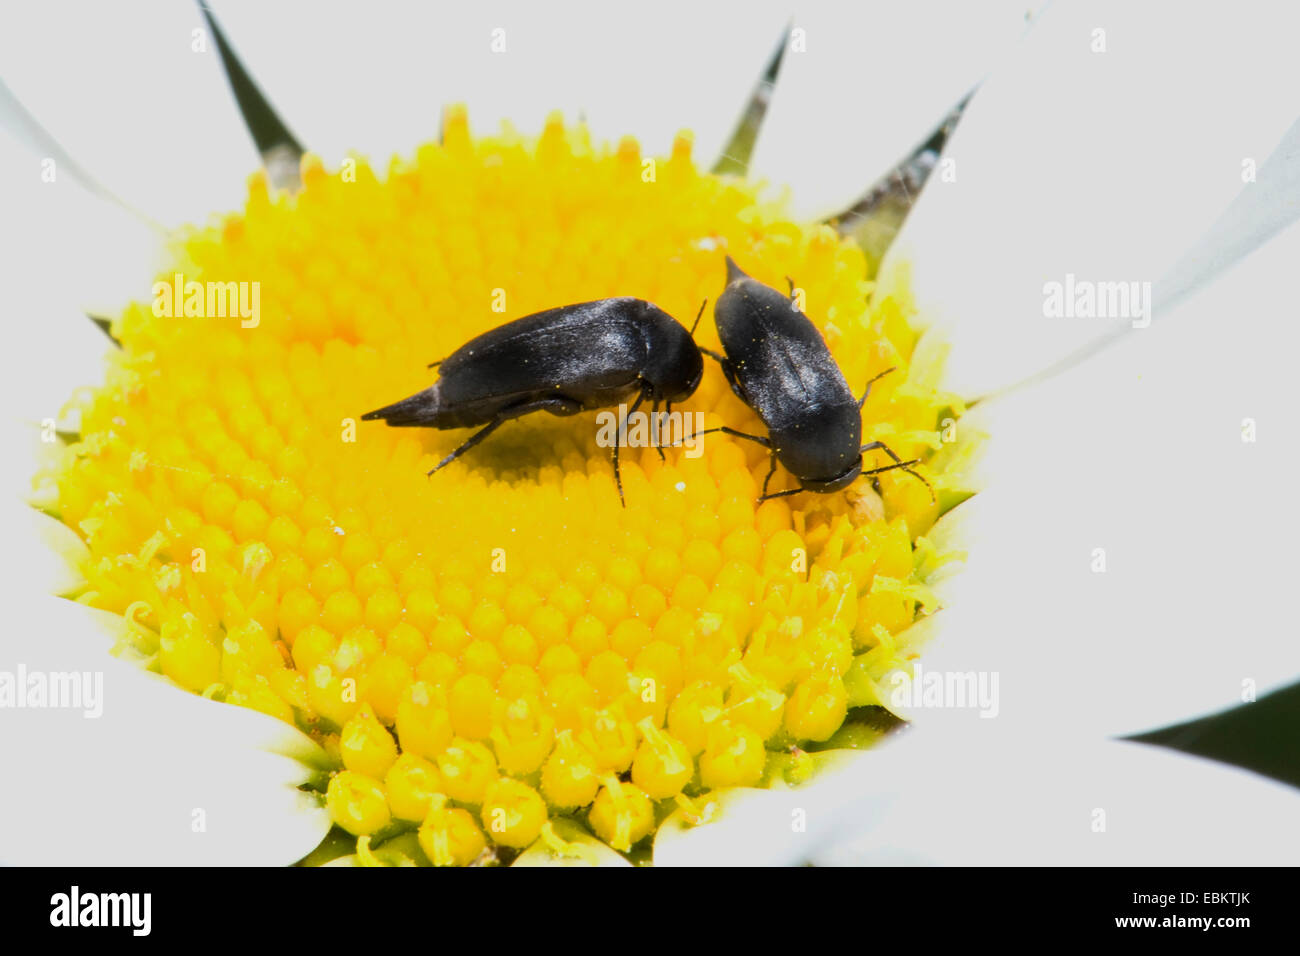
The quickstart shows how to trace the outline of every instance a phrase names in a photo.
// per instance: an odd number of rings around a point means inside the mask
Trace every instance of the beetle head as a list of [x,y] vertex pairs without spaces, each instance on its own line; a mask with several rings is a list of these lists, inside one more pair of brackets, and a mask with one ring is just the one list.
[[703,373],[703,358],[690,333],[672,317],[652,305],[646,304],[653,313],[655,334],[649,344],[647,363],[643,376],[650,386],[650,396],[656,400],[678,402],[690,397],[698,387]]
[[860,449],[861,419],[855,404],[826,407],[810,407],[801,421],[783,429],[771,436],[777,443],[776,453],[781,464],[797,478],[805,490],[821,493],[838,491],[850,485],[862,473],[863,461]]
[[858,457],[842,474],[829,479],[800,479],[800,483],[803,490],[818,493],[831,493],[844,489],[850,485],[861,475],[863,463],[860,453]]

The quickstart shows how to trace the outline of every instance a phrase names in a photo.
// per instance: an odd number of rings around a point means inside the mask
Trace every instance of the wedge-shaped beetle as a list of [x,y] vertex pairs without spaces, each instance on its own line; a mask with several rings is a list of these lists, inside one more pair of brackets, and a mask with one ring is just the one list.
[[[879,440],[863,444],[861,413],[873,382],[894,369],[887,370],[869,381],[861,398],[855,398],[817,327],[784,294],[747,276],[728,255],[726,288],[715,305],[715,320],[725,356],[703,348],[703,352],[718,361],[735,394],[756,412],[769,431],[769,437],[750,435],[725,426],[707,431],[720,431],[759,443],[771,451],[771,463],[759,501],[805,492],[829,493],[844,489],[862,475],[873,475],[900,468],[930,486],[911,466],[920,460],[905,461]],[[768,494],[767,490],[778,461],[799,481],[801,487]],[[863,471],[863,452],[879,449],[891,458],[894,464]]]
[[[441,377],[429,388],[398,402],[362,415],[363,420],[384,419],[389,425],[448,429],[483,426],[429,471],[433,474],[485,439],[505,422],[540,410],[559,416],[615,405],[636,394],[629,416],[648,398],[657,414],[659,404],[686,400],[698,388],[704,363],[691,333],[668,314],[647,301],[630,297],[618,297],[554,308],[517,319],[474,338],[436,364]],[[616,442],[613,451],[615,475],[621,502],[623,495]]]

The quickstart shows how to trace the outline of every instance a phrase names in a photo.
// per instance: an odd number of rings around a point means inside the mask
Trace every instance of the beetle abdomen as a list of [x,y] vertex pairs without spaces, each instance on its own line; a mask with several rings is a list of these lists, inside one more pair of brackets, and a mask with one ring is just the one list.
[[440,397],[439,382],[422,391],[397,402],[362,415],[362,420],[384,419],[389,426],[428,427],[458,427],[445,421],[448,417]]
[[540,397],[559,388],[575,398],[608,388],[623,388],[636,381],[647,360],[641,331],[643,323],[628,306],[637,300],[609,300],[605,302],[585,303],[527,316],[481,335],[447,357],[440,367],[443,403],[449,407],[495,399],[511,401],[527,397]]

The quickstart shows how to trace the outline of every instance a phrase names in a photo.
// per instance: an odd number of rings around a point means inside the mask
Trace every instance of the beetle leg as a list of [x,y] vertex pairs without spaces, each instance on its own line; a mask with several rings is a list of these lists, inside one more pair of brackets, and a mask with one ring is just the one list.
[[867,382],[866,387],[862,396],[858,403],[859,409],[863,408],[870,393],[871,387],[874,382],[888,374],[896,370],[896,367],[891,367],[875,376]]
[[768,497],[768,486],[772,477],[776,471],[777,461],[775,450],[773,450],[770,457],[770,467],[763,484],[762,493],[759,499],[760,503]]
[[441,365],[444,360],[437,360],[430,363],[425,368],[431,369]]
[[774,492],[765,495],[757,500],[760,506],[765,501],[771,501],[772,498],[787,498],[793,494],[797,494],[802,492],[803,488],[788,488],[781,492]]
[[893,463],[882,467],[863,471],[863,475],[873,475],[892,470],[901,469],[925,484],[933,501],[937,502],[933,487],[923,476],[911,469],[911,465],[920,463],[920,459],[904,461],[891,449],[881,441],[874,441],[860,447],[860,453],[873,450],[881,450],[892,459]]
[[426,474],[430,476],[482,441],[508,419],[500,418],[493,421],[476,433],[443,459],[432,469]]
[[498,427],[508,421],[536,411],[547,411],[559,416],[571,415],[581,411],[582,405],[575,400],[564,396],[554,396],[512,406],[500,411],[497,418],[467,440],[437,464],[428,474],[430,476],[482,441]]
[[522,417],[533,412],[544,411],[556,416],[565,417],[577,414],[583,410],[581,403],[574,399],[561,395],[556,395],[530,401],[526,401],[504,408],[499,412],[499,416],[502,421]]
[[751,435],[731,428],[727,426],[721,426],[715,429],[707,429],[696,434],[703,434],[713,431],[720,431],[727,434],[752,441],[765,447],[771,448],[771,439],[760,436]]
[[[620,442],[617,437],[622,431],[622,423],[620,423],[613,449],[613,460],[616,482],[620,498],[621,505],[626,509],[626,504],[622,485],[619,458],[619,450]],[[624,418],[624,422],[639,408],[645,397],[645,393],[641,392]]]
[[[659,402],[656,398],[652,405],[652,419],[655,425],[656,434],[662,423],[659,417],[660,414],[658,408]],[[654,446],[662,462],[667,460],[661,446],[657,440]],[[670,401],[667,407],[671,407]]]
[[[691,438],[706,434],[720,432],[749,440],[769,448],[771,447],[770,439],[738,431],[727,426],[721,426],[713,428],[705,429],[693,434]],[[668,447],[677,447],[682,443],[678,442]]]
[[793,299],[796,286],[794,281],[791,277],[787,275],[785,277],[788,284],[790,297],[793,301]]
[[752,405],[747,396],[744,389],[736,376],[734,367],[728,362],[722,366],[724,374],[734,394],[746,405]]
[[710,349],[700,347],[700,352],[718,362],[734,394],[744,402],[749,404],[744,392],[735,376],[733,367],[726,357]]

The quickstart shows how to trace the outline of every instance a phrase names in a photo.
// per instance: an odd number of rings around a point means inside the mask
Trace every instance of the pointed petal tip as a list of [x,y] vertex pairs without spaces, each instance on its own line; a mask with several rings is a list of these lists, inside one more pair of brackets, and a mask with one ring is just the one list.
[[198,0],[198,7],[216,43],[221,64],[241,115],[274,185],[295,192],[301,185],[299,170],[304,148],[260,89],[232,46],[205,0]]
[[118,349],[122,348],[121,342],[114,336],[112,329],[112,319],[106,316],[87,312],[87,317]]
[[786,25],[775,49],[766,63],[763,72],[757,81],[729,139],[712,169],[714,174],[733,174],[744,176],[748,171],[753,151],[769,107],[793,26],[793,18]]

